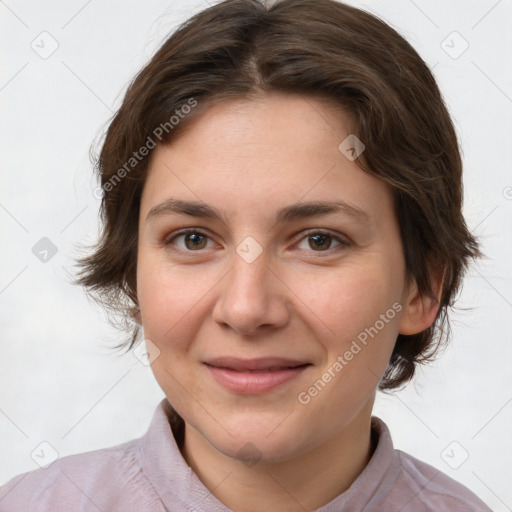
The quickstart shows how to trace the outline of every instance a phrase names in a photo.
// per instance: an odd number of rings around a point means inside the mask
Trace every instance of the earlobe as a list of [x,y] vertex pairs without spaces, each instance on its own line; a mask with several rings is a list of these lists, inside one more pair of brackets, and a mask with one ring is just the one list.
[[141,311],[140,310],[139,306],[134,306],[136,307],[131,308],[129,314],[133,321],[140,325],[142,325]]
[[411,278],[411,283],[409,287],[409,292],[403,303],[403,309],[399,325],[399,334],[408,335],[412,335],[417,334],[430,327],[434,322],[440,306],[440,302],[442,294],[445,270],[441,271],[432,276],[432,289],[437,299],[435,299],[420,293],[415,279]]

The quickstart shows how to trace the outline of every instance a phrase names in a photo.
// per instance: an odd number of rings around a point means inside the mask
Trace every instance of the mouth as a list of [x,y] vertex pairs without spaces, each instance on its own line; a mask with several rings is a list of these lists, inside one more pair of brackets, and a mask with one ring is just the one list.
[[244,394],[258,394],[268,392],[291,381],[312,365],[308,362],[281,358],[266,358],[246,360],[235,358],[218,358],[204,362],[206,367],[221,386],[233,392]]

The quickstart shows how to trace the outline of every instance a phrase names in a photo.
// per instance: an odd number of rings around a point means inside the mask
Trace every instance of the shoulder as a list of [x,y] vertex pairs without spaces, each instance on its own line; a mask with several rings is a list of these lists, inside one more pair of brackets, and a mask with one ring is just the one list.
[[492,512],[488,506],[470,490],[438,469],[400,450],[395,450],[396,458],[399,467],[396,488],[403,499],[409,500],[403,512],[411,510],[416,512],[423,511],[450,512],[454,511],[469,512]]
[[[139,460],[140,439],[136,439],[113,447],[62,457],[53,462],[50,466],[17,475],[0,487],[0,509],[4,512],[19,512],[24,511],[39,512],[67,510],[80,506],[80,511],[115,510],[138,510],[132,507],[134,503],[146,503],[154,494],[149,483],[142,472]],[[153,510],[161,510],[157,505]]]

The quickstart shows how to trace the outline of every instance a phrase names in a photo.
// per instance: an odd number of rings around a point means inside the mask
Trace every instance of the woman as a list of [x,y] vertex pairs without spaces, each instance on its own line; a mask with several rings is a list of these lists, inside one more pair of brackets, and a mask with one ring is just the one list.
[[94,253],[81,261],[79,281],[106,305],[129,312],[136,323],[128,343],[151,368],[165,395],[144,437],[107,449],[65,457],[42,469],[15,477],[0,489],[2,510],[235,511],[391,511],[490,510],[475,494],[438,470],[393,447],[388,427],[372,413],[376,390],[394,390],[410,381],[418,364],[432,359],[442,339],[442,330],[469,260],[481,254],[462,216],[461,160],[454,128],[432,74],[413,48],[389,26],[370,14],[332,0],[283,0],[268,8],[256,0],[228,0],[206,9],[178,28],[134,80],[108,130],[98,164],[102,190],[103,234]]

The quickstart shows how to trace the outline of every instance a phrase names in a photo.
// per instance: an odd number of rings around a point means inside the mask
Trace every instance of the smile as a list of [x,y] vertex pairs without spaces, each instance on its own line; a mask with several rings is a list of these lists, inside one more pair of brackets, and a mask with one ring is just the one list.
[[262,359],[244,360],[233,358],[222,358],[213,360],[204,363],[207,368],[216,381],[227,390],[242,394],[259,394],[268,392],[294,379],[304,371],[311,365],[309,362],[286,360],[281,358],[268,358]]

